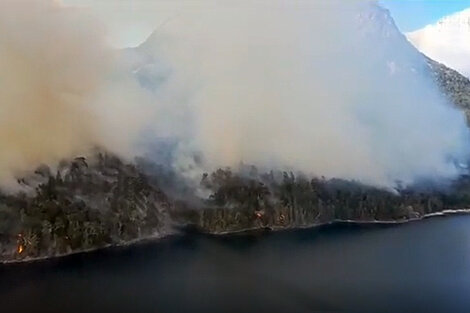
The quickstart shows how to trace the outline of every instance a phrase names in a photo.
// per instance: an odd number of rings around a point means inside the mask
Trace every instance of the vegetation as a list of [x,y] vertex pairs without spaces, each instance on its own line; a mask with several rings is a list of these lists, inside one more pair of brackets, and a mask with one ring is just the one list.
[[170,204],[163,193],[148,184],[147,178],[140,173],[135,166],[123,163],[116,157],[99,153],[89,166],[85,158],[78,158],[69,163],[63,163],[55,175],[50,174],[50,170],[45,167],[35,173],[44,180],[37,187],[33,195],[22,193],[15,195],[1,195],[0,200],[0,257],[5,260],[44,257],[63,254],[122,243],[141,238],[164,234],[165,214],[170,209]]
[[449,98],[456,106],[464,111],[466,115],[468,121],[470,121],[470,80],[454,70],[449,68],[444,65],[433,60],[426,57],[426,59],[430,67],[435,80],[440,88],[444,94],[446,94]]
[[275,228],[311,226],[334,221],[405,221],[445,210],[452,210],[470,208],[470,178],[462,177],[446,188],[420,187],[390,191],[363,185],[358,183],[336,179],[327,180],[318,178],[308,179],[304,176],[286,172],[278,173],[271,172],[257,177],[236,175],[228,169],[220,170],[204,177],[202,184],[214,190],[205,209],[194,211],[199,213],[198,226],[206,232],[228,232],[265,227]]
[[[312,226],[339,220],[370,221],[405,221],[448,209],[470,209],[470,177],[464,176],[444,187],[422,186],[397,190],[385,190],[363,185],[356,182],[337,179],[311,178],[293,172],[279,172],[259,173],[255,167],[244,167],[235,173],[229,169],[221,169],[203,176],[197,192],[168,168],[142,161],[137,165],[127,164],[116,157],[104,152],[88,159],[81,157],[61,164],[55,172],[46,166],[41,166],[32,176],[19,181],[25,190],[17,194],[0,194],[0,261],[10,261],[53,256],[129,242],[139,239],[165,235],[171,232],[170,225],[195,225],[206,232],[219,233],[261,228],[282,228]],[[470,81],[451,69],[429,59],[428,62],[436,80],[445,94],[470,117]],[[200,194],[210,194],[201,200]],[[165,193],[159,186],[165,187]]]

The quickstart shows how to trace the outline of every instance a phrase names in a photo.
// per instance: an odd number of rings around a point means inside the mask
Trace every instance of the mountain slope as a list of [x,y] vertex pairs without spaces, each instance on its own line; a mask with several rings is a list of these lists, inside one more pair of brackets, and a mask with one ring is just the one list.
[[149,184],[147,177],[141,173],[135,165],[127,164],[115,156],[104,153],[99,153],[88,158],[81,157],[68,161],[64,160],[55,173],[48,166],[41,166],[26,179],[19,181],[23,185],[28,185],[30,181],[40,182],[34,194],[19,193],[15,195],[0,194],[0,261],[17,260],[48,257],[83,251],[111,245],[121,244],[144,238],[164,236],[170,234],[168,212],[171,208],[171,204],[165,195],[156,187]]
[[[199,186],[183,186],[184,179],[170,167],[164,156],[150,164],[143,162],[127,163],[105,152],[99,152],[91,157],[66,160],[55,171],[44,165],[19,182],[23,185],[37,187],[33,194],[0,195],[0,261],[16,261],[55,256],[113,245],[124,244],[145,238],[165,236],[172,233],[171,225],[194,225],[208,233],[225,233],[253,229],[270,228],[274,229],[313,226],[336,221],[402,222],[417,219],[448,210],[464,210],[470,207],[470,179],[464,176],[442,188],[428,185],[409,188],[399,188],[396,193],[351,181],[310,177],[300,174],[272,171],[263,173],[254,167],[246,166],[235,172],[229,169],[221,169],[201,175]],[[444,93],[470,117],[470,81],[455,71],[418,53],[396,28],[388,12],[379,8],[375,8],[358,18],[364,35],[381,37],[384,45],[399,45],[402,49],[391,49],[398,54],[387,54],[388,64],[381,63],[371,69],[393,75],[402,71],[416,72],[422,70],[431,75]],[[168,71],[151,52],[159,45],[158,36],[153,36],[142,47],[123,51],[123,60],[127,59],[129,68],[143,87],[155,93],[168,75]],[[416,62],[403,62],[403,48],[416,57]],[[158,146],[155,153],[171,149]],[[205,190],[202,197],[199,189]]]
[[442,92],[448,96],[452,103],[465,112],[468,121],[470,121],[470,79],[462,75],[458,72],[442,64],[431,59],[426,57],[426,59],[432,71],[435,80]]

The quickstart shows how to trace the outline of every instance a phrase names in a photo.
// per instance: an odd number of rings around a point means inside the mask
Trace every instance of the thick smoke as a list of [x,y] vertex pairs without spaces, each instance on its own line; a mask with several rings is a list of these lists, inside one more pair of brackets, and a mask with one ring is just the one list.
[[459,174],[458,163],[464,162],[469,150],[469,136],[463,115],[448,104],[431,80],[425,62],[396,29],[388,14],[372,3],[362,1],[290,0],[266,1],[198,1],[188,9],[180,2],[175,4],[179,13],[169,18],[146,43],[134,50],[114,51],[105,46],[104,32],[86,11],[61,6],[50,0],[0,0],[0,68],[2,76],[0,87],[0,180],[3,184],[42,163],[50,163],[88,151],[97,145],[126,157],[139,156],[138,143],[165,142],[156,149],[179,173],[198,180],[202,172],[221,166],[237,167],[241,162],[267,168],[298,170],[308,174],[359,180],[365,183],[391,187],[398,181],[407,184],[419,179],[451,178]]
[[125,153],[138,130],[137,125],[145,121],[138,113],[126,114],[140,107],[133,104],[144,97],[136,83],[119,74],[114,62],[115,53],[105,45],[104,29],[85,11],[61,6],[58,1],[42,0],[0,0],[0,182],[3,187],[13,187],[15,178],[43,163],[52,165],[61,159],[86,153],[95,146],[103,146],[114,151]]
[[269,168],[287,168],[311,174],[360,180],[367,183],[391,187],[397,183],[410,184],[419,179],[453,178],[459,172],[457,164],[465,159],[469,150],[469,136],[463,115],[448,104],[431,79],[423,58],[398,31],[388,13],[374,3],[361,1],[232,1],[221,5],[208,4],[200,10],[183,11],[160,27],[138,51],[146,56],[151,55],[168,68],[169,75],[155,92],[160,104],[171,108],[163,119],[177,122],[183,116],[187,121],[172,124],[166,131],[175,131],[180,138],[182,152],[177,153],[175,163],[176,167],[193,169],[186,152],[199,151],[203,157],[203,164],[209,168],[224,166],[236,167],[241,162]]

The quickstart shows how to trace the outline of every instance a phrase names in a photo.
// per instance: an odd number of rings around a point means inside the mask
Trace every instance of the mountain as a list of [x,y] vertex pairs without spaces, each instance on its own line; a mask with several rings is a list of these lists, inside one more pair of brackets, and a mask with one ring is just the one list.
[[470,77],[470,9],[469,9],[447,16],[441,19],[434,24],[428,25],[421,29],[408,33],[407,37],[416,47],[420,51],[432,59],[444,64],[447,66],[456,70],[465,76]]
[[[393,18],[388,10],[374,3],[364,2],[362,9],[356,17],[356,29],[361,35],[362,41],[359,40],[358,46],[363,43],[365,47],[373,43],[376,50],[380,50],[375,59],[369,56],[369,62],[382,62],[382,67],[387,72],[392,72],[398,74],[403,71],[407,72],[426,71],[427,67],[422,56],[400,31],[396,25]],[[172,69],[159,58],[162,48],[165,49],[166,44],[172,42],[161,29],[156,29],[140,46],[122,50],[122,58],[127,64],[143,88],[153,91],[171,74]],[[387,62],[383,62],[384,58]]]
[[470,40],[470,9],[468,9],[445,17],[441,19],[434,24],[428,25],[422,29],[405,34],[409,41],[424,55],[424,59],[431,70],[431,74],[439,87],[444,94],[448,96],[452,103],[465,112],[468,121],[470,121],[470,78]]
[[[105,151],[98,150],[93,154],[64,161],[56,168],[43,165],[26,177],[19,180],[19,184],[36,192],[0,195],[0,262],[14,262],[62,255],[169,235],[181,226],[192,225],[205,232],[218,234],[265,228],[276,229],[313,226],[339,221],[404,222],[447,212],[461,212],[470,207],[470,177],[463,176],[444,188],[430,185],[408,188],[400,188],[394,192],[339,179],[314,178],[289,172],[263,171],[251,166],[244,166],[237,172],[222,168],[202,175],[199,186],[184,186],[185,181],[164,161],[168,156],[150,160],[143,159],[127,162]],[[374,6],[358,18],[364,35],[381,37],[384,45],[399,45],[416,56],[416,63],[403,63],[399,53],[387,55],[388,64],[382,64],[389,72],[425,70],[448,97],[470,117],[470,80],[444,65],[420,54],[397,29],[388,11]],[[155,93],[169,72],[151,52],[159,45],[158,36],[152,36],[140,48],[122,50],[122,60],[142,86]],[[154,153],[169,150],[159,145]],[[203,197],[194,189],[207,191]]]
[[[55,172],[47,166],[41,166],[29,176],[19,181],[21,185],[37,184],[35,193],[0,194],[0,262],[13,262],[57,256],[115,245],[127,244],[142,239],[163,237],[175,232],[175,227],[193,225],[204,232],[218,234],[267,228],[278,229],[313,226],[338,221],[406,222],[429,216],[452,212],[462,212],[470,206],[470,179],[464,176],[452,183],[446,190],[429,186],[418,189],[404,189],[397,193],[344,180],[310,178],[285,172],[261,173],[256,168],[247,166],[239,172],[222,169],[202,176],[200,186],[211,193],[208,197],[196,199],[188,197],[188,190],[181,198],[182,180],[170,168],[144,160],[128,163],[111,154],[100,151],[94,155],[63,161]],[[470,80],[434,60],[427,59],[430,69],[440,86],[458,106],[468,111],[470,106]],[[180,197],[173,192],[179,189]]]
[[455,106],[464,111],[469,122],[470,120],[470,79],[469,79],[458,72],[446,66],[427,57],[425,57],[428,64],[431,69],[431,72],[436,82],[441,90]]

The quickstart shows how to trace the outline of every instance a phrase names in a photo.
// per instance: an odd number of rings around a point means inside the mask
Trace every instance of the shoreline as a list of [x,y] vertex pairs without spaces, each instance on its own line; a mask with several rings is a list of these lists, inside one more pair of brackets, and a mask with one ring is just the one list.
[[456,215],[465,215],[470,214],[470,208],[468,209],[448,209],[438,212],[431,213],[423,215],[423,216],[406,219],[398,220],[345,220],[337,219],[327,222],[318,223],[307,225],[301,225],[289,227],[289,226],[284,227],[280,226],[268,227],[270,226],[263,227],[259,227],[249,228],[233,231],[211,232],[206,232],[202,231],[202,233],[209,235],[218,236],[225,236],[234,234],[238,234],[247,232],[251,232],[259,230],[265,230],[277,232],[278,231],[288,230],[303,229],[307,229],[343,223],[346,224],[350,224],[365,225],[369,224],[382,225],[397,225],[421,221],[426,219],[438,217],[442,217]]
[[19,260],[10,260],[0,261],[0,265],[10,265],[31,263],[63,258],[74,255],[85,254],[101,250],[131,246],[137,244],[149,241],[154,241],[170,237],[179,234],[176,231],[163,234],[154,235],[146,237],[135,239],[121,243],[113,244],[109,244],[102,246],[83,250],[79,250],[68,253],[58,254],[51,256],[44,256],[33,258],[27,258]]
[[[470,214],[470,208],[468,209],[448,209],[438,212],[431,213],[418,217],[400,220],[387,220],[383,221],[379,220],[333,220],[328,222],[318,223],[308,225],[279,227],[257,227],[238,230],[234,231],[214,232],[207,232],[198,230],[200,233],[211,236],[225,236],[234,235],[259,231],[279,232],[280,231],[309,229],[336,224],[350,224],[365,225],[369,224],[380,225],[398,225],[422,221],[430,218],[451,216],[456,215],[465,215]],[[145,242],[155,241],[181,234],[178,231],[168,232],[169,233],[155,235],[131,240],[126,242],[115,244],[109,244],[104,246],[50,256],[45,256],[34,258],[27,258],[20,260],[10,260],[0,261],[0,265],[8,265],[23,264],[44,261],[63,258],[69,256],[81,254],[85,254],[100,250],[125,247]]]

